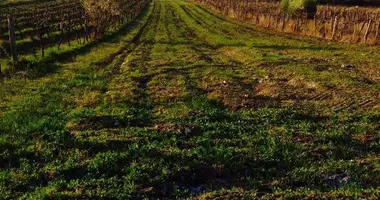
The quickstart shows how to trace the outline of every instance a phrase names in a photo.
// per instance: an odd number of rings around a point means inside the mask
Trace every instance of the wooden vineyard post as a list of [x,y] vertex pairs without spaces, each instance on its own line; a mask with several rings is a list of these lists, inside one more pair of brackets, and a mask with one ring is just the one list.
[[314,15],[313,26],[314,24],[314,36],[317,36],[317,26],[316,19],[316,15]]
[[293,33],[297,33],[296,32],[298,28],[298,24],[299,22],[298,19],[299,21],[298,15],[295,19],[295,22],[293,28]]
[[326,28],[326,20],[324,20],[322,26],[323,32],[322,37],[325,38],[326,38],[326,31],[327,33]]
[[85,16],[85,31],[84,29],[85,33],[85,41],[88,42],[89,40],[89,35],[88,22],[88,18],[89,17]]
[[378,37],[380,28],[380,23],[376,26],[376,30],[375,41],[377,42]]
[[63,42],[64,35],[63,22],[61,22],[59,23],[60,37],[58,45],[58,50],[59,50],[61,45]]
[[368,24],[364,37],[364,43],[367,43],[368,36],[369,34],[372,21],[371,18],[368,23]]
[[38,28],[39,32],[38,30],[38,34],[40,41],[40,45],[42,58],[43,57],[45,56],[45,51],[44,40],[43,36],[44,36],[43,30],[41,30],[41,27]]
[[277,15],[276,18],[276,22],[275,29],[278,30],[280,25],[281,25],[281,15]]
[[72,19],[69,17],[68,23],[66,27],[67,27],[67,31],[66,36],[67,41],[66,41],[69,47],[71,47],[70,39],[70,35],[72,28],[71,30],[72,23]]
[[0,15],[0,38],[3,34],[2,29],[3,28],[2,21],[2,15]]
[[[359,39],[360,41],[361,34],[363,31],[364,25],[365,27],[366,22],[363,22],[360,29],[359,35]],[[365,36],[364,35],[364,37],[365,37]]]
[[18,61],[18,57],[17,52],[16,42],[15,27],[14,16],[10,15],[8,17],[8,22],[9,40],[10,46],[12,58],[13,58],[13,61]]
[[337,25],[337,21],[338,17],[336,16],[335,15],[334,24],[333,22],[332,36],[332,40],[334,40],[336,29]]
[[354,21],[353,26],[353,30],[354,28],[352,36],[352,41],[355,41],[356,28],[356,24]]
[[334,27],[334,18],[335,17],[331,16],[330,24],[330,28],[331,34],[332,34]]

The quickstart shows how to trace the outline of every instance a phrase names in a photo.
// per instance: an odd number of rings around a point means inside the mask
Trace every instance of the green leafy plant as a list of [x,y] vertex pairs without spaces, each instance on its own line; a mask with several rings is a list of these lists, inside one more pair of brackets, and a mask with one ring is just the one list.
[[297,15],[306,12],[309,17],[314,16],[316,12],[317,8],[317,0],[282,0],[280,5],[281,11],[281,12],[286,13],[292,15]]

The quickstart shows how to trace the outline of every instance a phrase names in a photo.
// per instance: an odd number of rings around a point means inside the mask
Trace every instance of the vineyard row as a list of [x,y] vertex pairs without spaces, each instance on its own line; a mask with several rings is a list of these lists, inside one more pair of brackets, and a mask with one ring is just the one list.
[[317,12],[313,18],[308,18],[306,14],[302,15],[292,16],[287,15],[280,12],[280,5],[276,2],[259,2],[248,0],[195,0],[207,7],[220,12],[230,17],[250,23],[260,27],[274,31],[282,32],[327,39],[344,42],[375,44],[379,42],[380,20],[380,9],[367,7],[330,6],[326,5],[318,6]]
[[[79,44],[89,41],[91,35],[96,34],[96,30],[91,23],[88,16],[78,0],[63,0],[43,3],[32,5],[0,9],[0,58],[13,56],[13,60],[18,60],[18,55],[32,53],[36,56],[39,49],[43,57],[46,48],[55,46],[59,49],[63,43],[70,45],[70,41],[76,40]],[[132,0],[125,6],[126,12],[120,16],[109,19],[112,24],[111,28],[115,29],[119,28],[127,22],[135,18],[145,6],[148,0]]]

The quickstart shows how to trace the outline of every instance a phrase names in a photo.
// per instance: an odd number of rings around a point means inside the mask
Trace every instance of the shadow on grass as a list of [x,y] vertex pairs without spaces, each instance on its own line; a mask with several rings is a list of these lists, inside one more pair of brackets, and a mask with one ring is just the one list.
[[316,46],[301,46],[283,45],[259,45],[254,44],[253,47],[258,48],[265,49],[282,50],[306,50],[317,51],[326,50],[331,51],[336,50],[338,49],[334,47]]
[[[35,39],[35,41],[31,41],[31,40],[21,42],[17,44],[17,47],[19,55],[29,55],[29,54],[33,55],[33,51],[37,56],[40,56],[41,52],[41,48],[40,46],[41,44],[39,39]],[[43,38],[44,47],[45,51],[49,51],[48,50],[56,47],[57,49],[61,36],[60,34],[51,34],[50,36],[46,37]],[[76,32],[69,32],[71,33],[66,33],[63,37],[62,43],[61,46],[64,45],[68,45],[70,41],[70,45],[77,44],[78,44],[79,39],[82,43],[83,37],[78,38]],[[26,33],[19,37],[18,36],[18,40],[21,40],[30,37],[26,35],[35,35],[33,34],[35,33],[31,32],[30,33]],[[5,48],[7,52],[11,52],[10,51],[9,43],[3,47]]]
[[89,53],[92,49],[97,47],[101,44],[108,43],[114,43],[120,41],[123,35],[131,31],[133,27],[135,27],[137,23],[142,17],[146,15],[148,11],[149,3],[147,4],[140,14],[132,21],[121,28],[117,31],[106,34],[104,37],[86,44],[77,48],[73,48],[73,49],[65,52],[53,53],[47,56],[47,57],[35,62],[31,61],[30,64],[34,72],[32,78],[37,78],[42,77],[48,74],[51,74],[55,72],[59,69],[61,64],[63,64],[75,61],[75,57],[85,54]]
[[[3,4],[3,2],[0,3],[0,9],[5,9],[18,6],[26,6],[36,4],[36,1],[18,1],[14,2],[12,1],[8,1],[8,3],[5,3],[5,0]],[[45,3],[50,2],[55,0],[44,0],[43,3]]]

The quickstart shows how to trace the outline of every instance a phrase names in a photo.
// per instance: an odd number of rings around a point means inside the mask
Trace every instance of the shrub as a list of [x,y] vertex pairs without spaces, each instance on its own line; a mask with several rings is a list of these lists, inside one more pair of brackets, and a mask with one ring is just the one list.
[[81,0],[81,2],[91,23],[94,27],[95,31],[95,37],[101,37],[110,26],[112,26],[115,21],[116,18],[119,17],[124,14],[127,10],[124,5],[128,5],[129,0]]
[[317,0],[282,0],[280,5],[281,9],[281,12],[286,13],[292,15],[297,15],[306,12],[309,18],[315,15],[317,8]]

